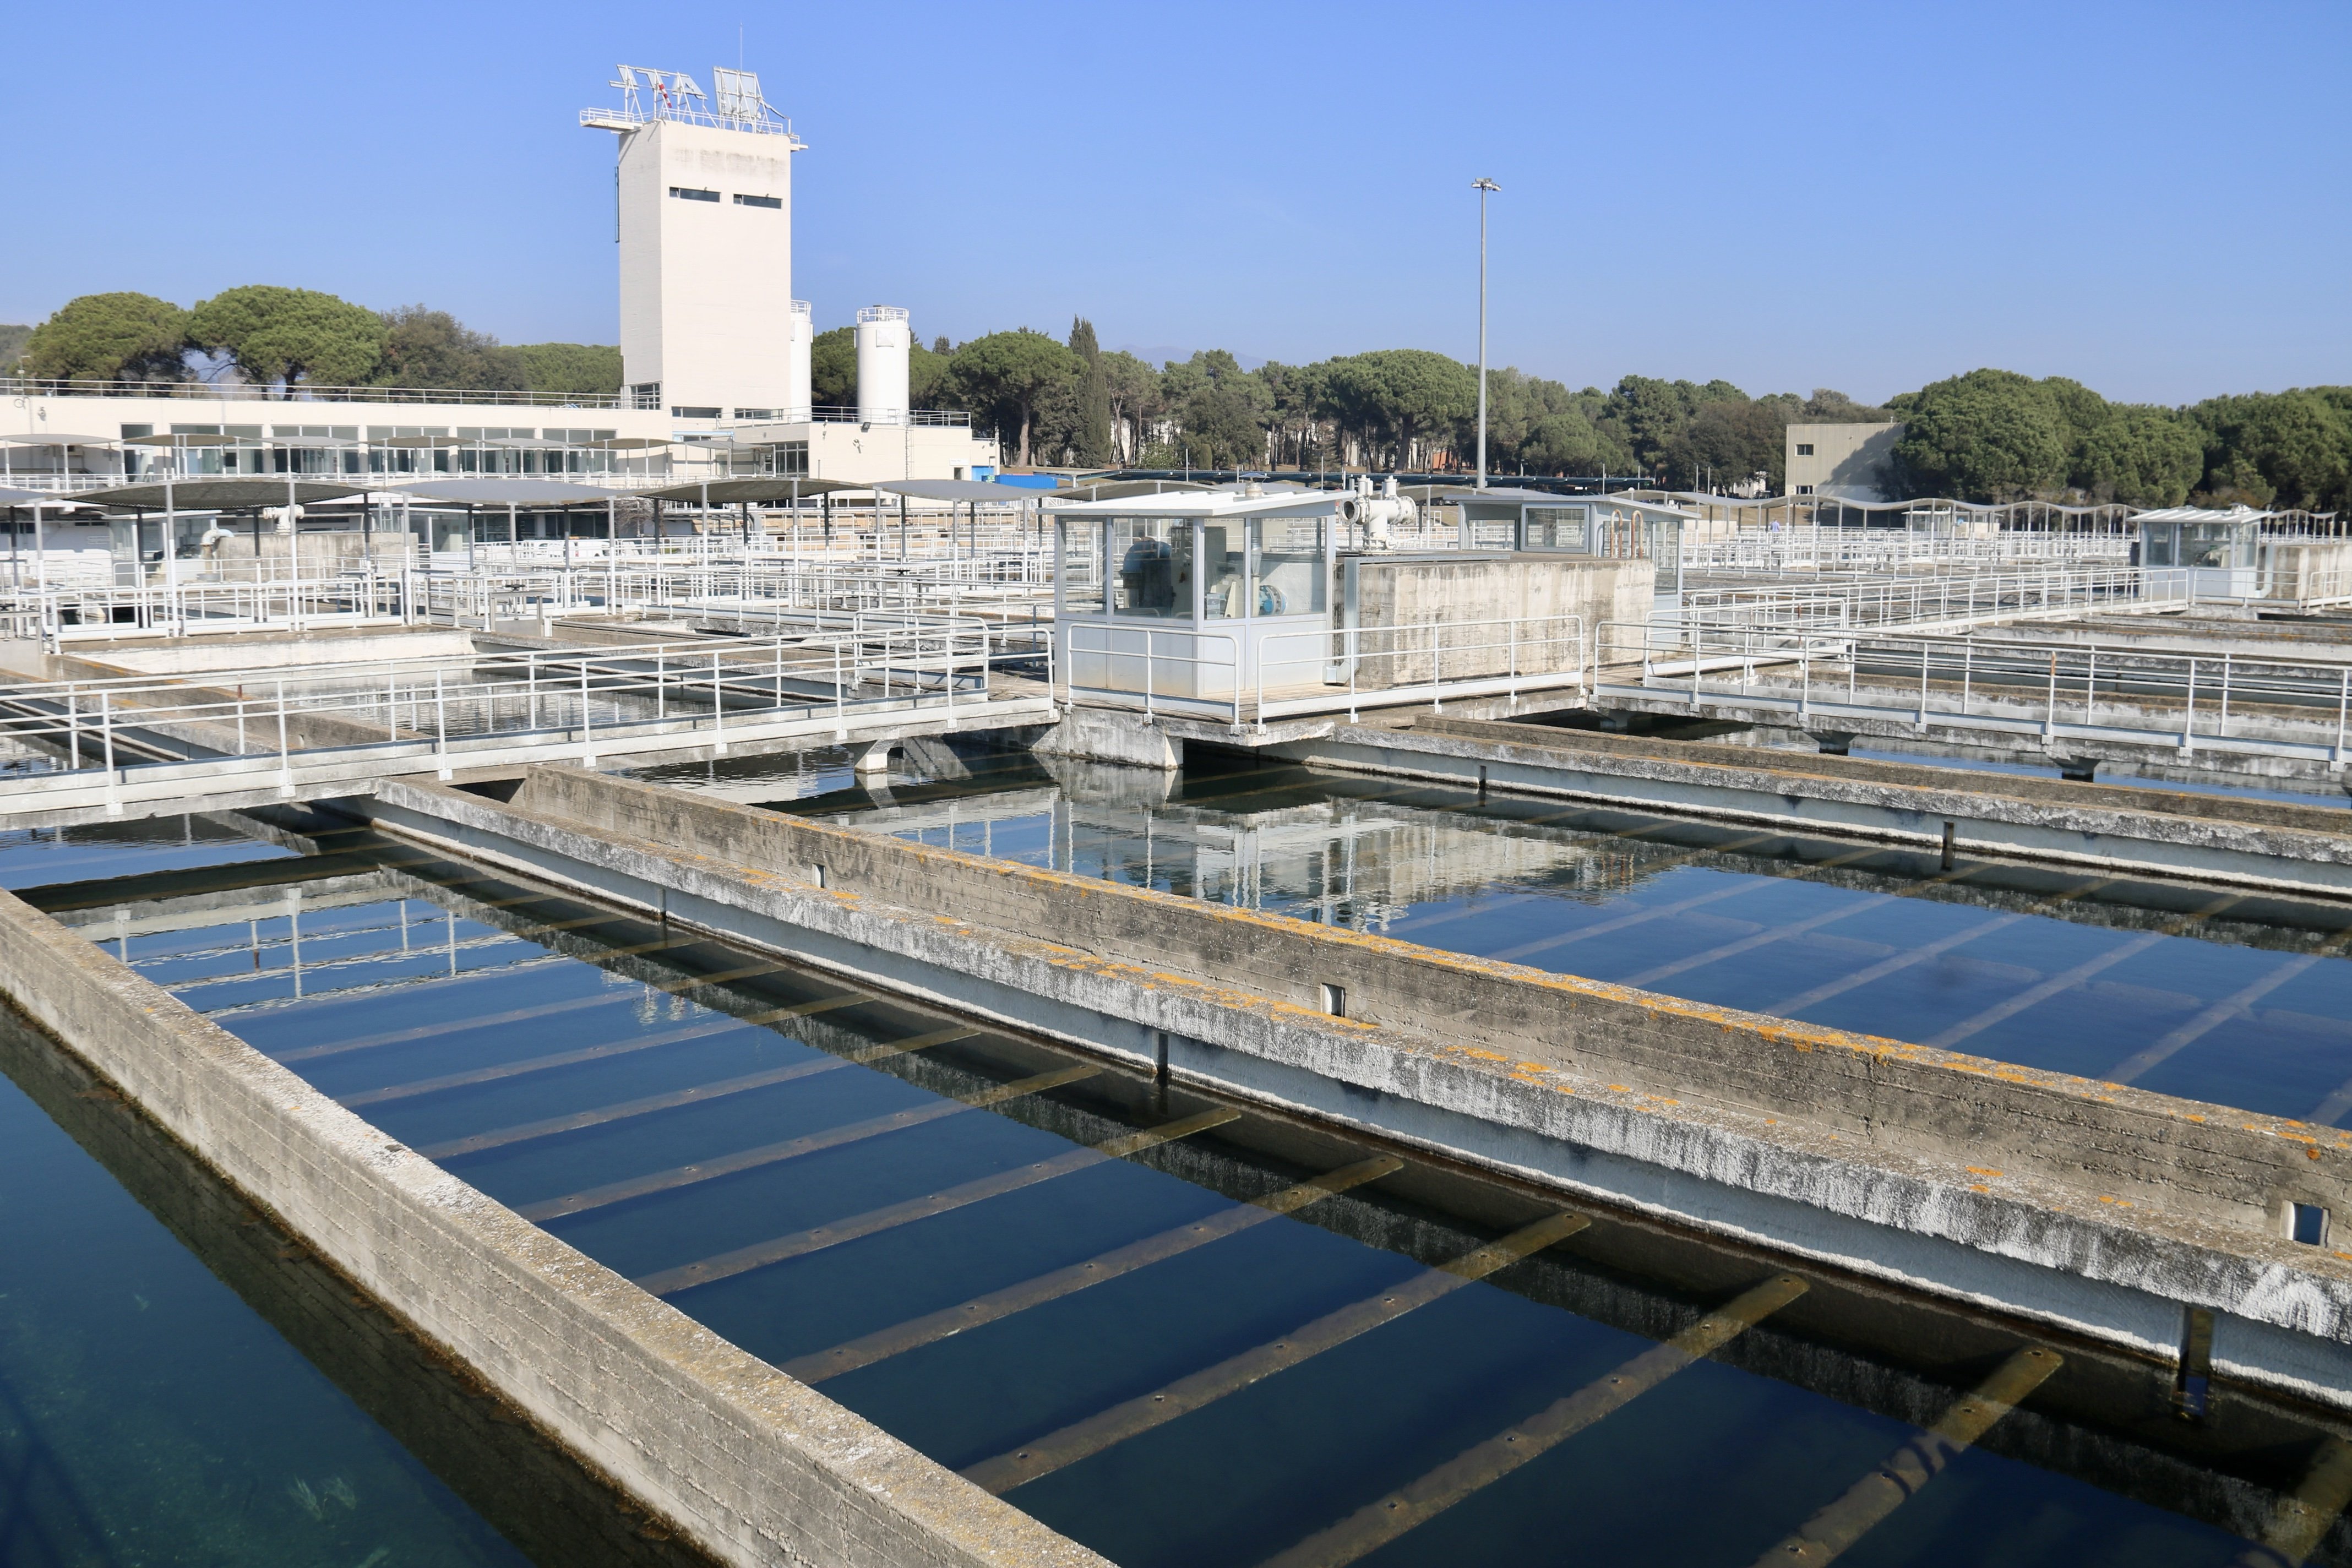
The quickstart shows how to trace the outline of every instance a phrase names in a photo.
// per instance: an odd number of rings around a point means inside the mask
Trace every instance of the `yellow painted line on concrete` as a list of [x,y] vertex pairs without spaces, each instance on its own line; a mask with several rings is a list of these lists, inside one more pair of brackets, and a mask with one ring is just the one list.
[[1067,1152],[1063,1154],[916,1198],[641,1278],[633,1282],[656,1296],[665,1296],[847,1242],[1135,1153],[1237,1120],[1240,1111],[1220,1108]]
[[1807,1521],[1799,1530],[1757,1559],[1756,1568],[1784,1564],[1815,1565],[1831,1562],[1853,1546],[2058,1370],[2064,1358],[2050,1349],[2036,1346],[2013,1353],[1982,1384],[1951,1406],[1937,1422],[1897,1448],[1879,1468]]
[[1385,1155],[1352,1164],[1187,1225],[1174,1227],[1073,1265],[782,1364],[781,1371],[813,1384],[1074,1293],[1299,1210],[1324,1198],[1392,1173],[1404,1166],[1402,1160]]
[[1318,1318],[1283,1338],[1253,1349],[961,1471],[966,1478],[992,1494],[1003,1493],[1181,1416],[1370,1331],[1587,1228],[1589,1216],[1562,1210],[1382,1292]]
[[1338,1568],[1370,1553],[1588,1428],[1687,1366],[1704,1358],[1805,1293],[1806,1281],[1786,1274],[1757,1286],[1685,1331],[1506,1431],[1475,1447],[1268,1561],[1264,1568]]

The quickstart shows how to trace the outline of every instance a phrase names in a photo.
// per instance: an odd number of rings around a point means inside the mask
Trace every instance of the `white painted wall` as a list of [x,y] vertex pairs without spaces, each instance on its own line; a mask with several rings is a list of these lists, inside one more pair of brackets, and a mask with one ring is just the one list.
[[[661,408],[718,408],[721,419],[776,415],[791,405],[791,141],[785,137],[657,120],[620,135],[618,180],[622,352],[625,384],[659,384]],[[673,190],[714,192],[716,201],[675,196]],[[777,206],[750,205],[740,197],[777,201]]]

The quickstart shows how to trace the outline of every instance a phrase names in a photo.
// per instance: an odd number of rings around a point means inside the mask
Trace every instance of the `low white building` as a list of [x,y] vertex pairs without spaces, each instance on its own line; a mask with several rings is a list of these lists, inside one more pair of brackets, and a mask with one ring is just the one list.
[[620,107],[582,110],[581,124],[616,134],[615,212],[624,389],[613,395],[297,385],[289,398],[246,385],[0,381],[0,485],[63,490],[143,477],[168,461],[182,474],[560,475],[591,483],[625,486],[717,474],[795,475],[848,481],[985,478],[1000,461],[994,437],[972,432],[968,415],[909,409],[904,393],[910,328],[903,309],[872,307],[876,378],[898,391],[856,409],[809,405],[810,307],[792,297],[791,157],[803,146],[762,99],[756,75],[719,68],[715,100],[684,73],[622,66]]

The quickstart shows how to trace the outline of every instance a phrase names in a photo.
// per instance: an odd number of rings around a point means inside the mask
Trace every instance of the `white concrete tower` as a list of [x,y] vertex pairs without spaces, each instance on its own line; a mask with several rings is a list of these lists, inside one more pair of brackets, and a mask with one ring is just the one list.
[[786,405],[782,417],[788,421],[806,421],[813,418],[813,318],[811,302],[793,300],[791,306],[791,352],[786,378]]
[[909,423],[910,342],[909,311],[902,308],[876,305],[857,310],[855,331],[859,421],[867,424],[903,425]]
[[775,419],[792,404],[791,153],[803,146],[761,98],[755,74],[714,68],[715,102],[685,73],[625,66],[620,67],[621,109],[583,110],[582,124],[619,133],[616,195],[620,282],[620,328],[625,388],[634,406],[664,408],[680,419]]

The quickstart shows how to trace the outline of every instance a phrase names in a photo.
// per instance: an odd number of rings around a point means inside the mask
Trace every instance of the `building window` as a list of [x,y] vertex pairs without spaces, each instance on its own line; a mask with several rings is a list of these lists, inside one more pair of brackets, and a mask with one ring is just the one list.
[[1802,484],[1796,487],[1796,493],[1800,495],[1811,495],[1814,493],[1814,486],[1808,484]]
[[770,209],[781,209],[783,204],[780,197],[736,194],[733,198],[736,205]]
[[776,419],[779,411],[772,408],[751,408],[738,407],[733,410],[733,418],[737,420],[767,422]]
[[1803,457],[1810,457],[1814,455],[1814,446],[1810,443],[1801,443],[1796,446],[1796,455]]
[[670,411],[673,418],[715,420],[723,417],[724,408],[714,406],[674,405]]
[[661,384],[657,383],[632,384],[627,389],[627,407],[641,410],[657,410],[661,405]]
[[720,198],[719,193],[715,190],[678,187],[669,187],[669,195],[674,198],[702,202],[718,203]]

